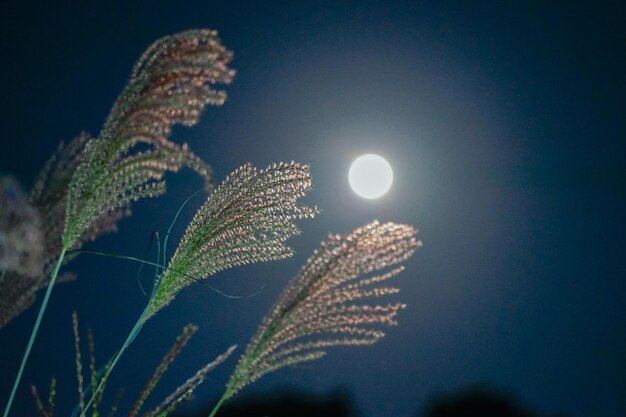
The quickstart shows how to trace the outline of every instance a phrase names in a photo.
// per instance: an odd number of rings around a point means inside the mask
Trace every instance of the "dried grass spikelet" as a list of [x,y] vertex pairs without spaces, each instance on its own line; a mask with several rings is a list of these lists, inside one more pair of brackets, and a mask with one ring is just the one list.
[[[208,30],[193,30],[162,38],[155,42],[142,56],[134,68],[129,83],[116,102],[98,138],[84,142],[80,161],[69,183],[63,243],[65,248],[73,247],[80,242],[93,237],[102,229],[94,226],[106,221],[108,216],[116,216],[136,200],[163,194],[165,185],[163,176],[166,171],[177,171],[184,166],[194,169],[210,183],[212,178],[211,170],[184,145],[180,146],[168,140],[173,124],[194,125],[206,105],[222,105],[226,96],[225,92],[214,88],[218,84],[229,84],[235,72],[227,67],[233,54],[223,46],[216,32]],[[150,149],[137,152],[137,147],[142,144]]]
[[182,332],[176,339],[170,350],[165,355],[146,384],[138,397],[134,403],[127,417],[136,417],[147,399],[171,364],[176,358],[194,335],[198,329],[197,325],[189,324],[184,327]]
[[384,336],[383,327],[396,325],[395,315],[406,306],[401,303],[378,305],[363,304],[362,300],[398,293],[398,288],[384,286],[385,282],[403,270],[403,266],[394,266],[406,261],[422,243],[415,238],[416,231],[412,226],[390,223],[380,224],[376,221],[358,228],[346,235],[331,235],[309,259],[300,272],[279,298],[275,306],[265,318],[243,354],[228,384],[223,399],[228,399],[244,387],[267,373],[286,366],[321,358],[328,347],[341,345],[350,346],[374,344]]
[[308,166],[292,162],[271,165],[260,171],[249,163],[242,166],[229,175],[210,196],[191,221],[166,269],[150,302],[146,315],[146,320],[169,303],[180,289],[198,279],[207,277],[219,271],[239,265],[282,259],[292,255],[292,250],[284,243],[288,238],[301,233],[294,220],[314,217],[318,209],[297,203],[311,188],[311,179]]
[[43,401],[42,401],[36,386],[34,385],[31,386],[31,392],[34,398],[37,414],[40,417],[54,417],[55,406],[56,388],[56,379],[52,377],[49,389],[49,393],[47,403],[44,405]]
[[182,403],[190,399],[198,386],[204,381],[208,373],[210,372],[229,358],[236,348],[234,344],[224,352],[216,357],[215,359],[200,369],[184,383],[178,387],[159,404],[156,408],[149,412],[144,414],[143,417],[165,417],[174,411]]

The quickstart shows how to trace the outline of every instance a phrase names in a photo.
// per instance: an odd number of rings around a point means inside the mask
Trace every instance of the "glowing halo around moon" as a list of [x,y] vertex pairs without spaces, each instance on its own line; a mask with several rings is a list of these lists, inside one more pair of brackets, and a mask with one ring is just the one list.
[[354,160],[350,167],[348,178],[351,187],[356,194],[367,199],[377,199],[384,195],[391,187],[393,180],[393,172],[391,166],[385,158],[375,154],[367,154],[361,156]]

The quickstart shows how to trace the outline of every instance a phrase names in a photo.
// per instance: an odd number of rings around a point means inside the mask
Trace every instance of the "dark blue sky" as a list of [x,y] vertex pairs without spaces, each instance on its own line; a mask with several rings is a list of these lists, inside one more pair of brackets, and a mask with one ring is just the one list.
[[[626,414],[626,270],[624,261],[626,196],[626,10],[621,2],[475,2],[314,2],[108,2],[92,7],[83,2],[3,4],[0,8],[1,104],[0,172],[14,174],[27,187],[56,145],[84,130],[96,134],[140,53],[157,37],[198,26],[216,29],[236,57],[232,65],[238,72],[225,107],[207,109],[198,127],[175,130],[174,139],[186,142],[214,168],[218,179],[248,160],[259,166],[290,159],[310,163],[315,187],[307,200],[325,211],[316,219],[301,223],[304,233],[291,241],[298,253],[292,260],[235,269],[211,278],[212,284],[233,293],[251,293],[267,285],[254,299],[226,300],[197,285],[184,291],[173,305],[149,322],[116,370],[110,385],[125,387],[130,402],[181,327],[191,321],[201,326],[198,334],[154,394],[156,401],[233,342],[243,346],[274,299],[328,231],[346,232],[375,218],[415,224],[425,245],[396,280],[409,307],[400,317],[401,325],[374,347],[337,350],[310,366],[280,371],[256,383],[239,397],[293,387],[312,392],[349,391],[364,416],[413,417],[431,395],[477,382],[513,392],[521,401],[543,412],[580,416],[609,417]],[[119,346],[146,302],[137,284],[135,265],[84,255],[69,266],[80,280],[56,287],[12,415],[34,415],[27,387],[34,382],[44,388],[52,374],[59,378],[59,416],[73,407],[74,390],[70,314],[77,309],[84,327],[94,327],[99,361],[103,361]],[[119,232],[90,244],[90,248],[143,256],[152,230],[165,230],[180,203],[201,184],[191,172],[172,176],[168,194],[161,199],[141,202]],[[364,201],[350,192],[346,174],[352,158],[371,151],[388,158],[397,176],[392,190],[379,201]],[[32,308],[0,333],[0,398],[6,398],[36,312]],[[210,376],[188,408],[196,408],[216,400],[234,364],[232,359]],[[185,211],[189,221],[195,207]]]

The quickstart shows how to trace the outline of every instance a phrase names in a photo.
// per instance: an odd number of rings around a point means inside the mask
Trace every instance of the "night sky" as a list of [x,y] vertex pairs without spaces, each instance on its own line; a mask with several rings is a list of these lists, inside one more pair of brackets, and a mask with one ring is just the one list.
[[[618,2],[440,2],[128,2],[110,2],[91,7],[84,2],[17,3],[0,5],[1,173],[16,175],[26,189],[58,143],[85,131],[96,135],[140,54],[157,37],[200,26],[218,30],[225,45],[234,52],[237,74],[224,107],[207,109],[197,127],[174,129],[173,141],[185,142],[213,167],[218,181],[245,161],[263,167],[272,162],[295,160],[310,163],[315,188],[305,200],[324,210],[316,219],[299,222],[304,234],[289,241],[298,253],[290,260],[233,269],[209,278],[212,285],[234,294],[262,293],[252,298],[228,300],[198,285],[185,289],[171,306],[150,320],[115,370],[109,386],[127,390],[123,405],[127,408],[181,328],[190,321],[201,329],[154,392],[152,405],[232,343],[244,346],[259,322],[291,277],[329,231],[345,233],[373,219],[414,224],[424,245],[395,280],[408,307],[382,342],[370,347],[333,349],[326,358],[300,367],[281,370],[258,381],[233,401],[293,388],[310,394],[347,392],[363,417],[415,417],[432,396],[478,383],[504,391],[541,413],[574,416],[612,417],[626,414],[626,185],[626,7]],[[77,309],[83,330],[94,328],[98,361],[102,364],[120,345],[147,302],[137,281],[137,264],[82,255],[66,267],[79,276],[77,282],[56,286],[11,415],[16,417],[36,414],[28,386],[36,383],[45,393],[50,376],[58,377],[58,415],[68,415],[76,401],[70,312]],[[182,201],[201,186],[201,180],[189,170],[171,176],[166,196],[136,203],[133,217],[122,222],[119,232],[90,243],[88,248],[144,257],[153,230],[164,232]],[[395,171],[393,189],[380,200],[364,200],[351,192],[346,175],[353,158],[370,151],[386,157]],[[37,310],[33,307],[0,331],[0,406],[4,406]],[[209,376],[185,410],[192,411],[213,403],[220,394],[237,358],[232,358]],[[203,199],[187,208],[175,231],[177,239]],[[116,394],[110,389],[105,404]]]

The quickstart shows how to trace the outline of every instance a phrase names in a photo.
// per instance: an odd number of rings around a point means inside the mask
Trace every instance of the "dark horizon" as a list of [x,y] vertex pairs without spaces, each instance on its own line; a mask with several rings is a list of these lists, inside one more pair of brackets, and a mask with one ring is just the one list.
[[[434,395],[478,384],[502,390],[541,415],[612,417],[626,414],[626,272],[624,257],[626,221],[626,8],[623,2],[526,3],[400,2],[165,2],[48,3],[32,1],[4,5],[0,14],[0,47],[5,61],[0,77],[5,92],[0,117],[4,130],[0,160],[0,175],[15,175],[26,190],[58,143],[86,131],[96,136],[141,53],[157,38],[192,28],[214,28],[234,55],[235,76],[224,107],[208,107],[195,127],[174,129],[172,141],[186,143],[213,168],[217,182],[248,160],[259,167],[290,160],[310,164],[314,188],[305,201],[323,210],[315,219],[298,222],[303,234],[288,241],[297,253],[288,260],[230,269],[210,278],[210,284],[231,294],[261,294],[232,301],[195,284],[180,293],[174,303],[148,323],[114,372],[110,386],[126,388],[122,411],[126,410],[182,327],[191,321],[201,328],[151,396],[150,406],[233,343],[241,347],[236,355],[213,372],[181,413],[192,414],[220,395],[238,356],[279,293],[329,232],[345,233],[374,219],[414,225],[424,245],[407,263],[407,269],[394,279],[401,292],[395,299],[408,304],[384,339],[373,346],[330,350],[324,359],[270,374],[246,389],[241,399],[277,394],[287,388],[313,395],[348,392],[362,417],[416,417]],[[52,376],[58,377],[58,416],[70,413],[76,399],[71,312],[77,310],[83,331],[93,327],[98,361],[102,364],[120,345],[146,301],[138,283],[136,264],[82,255],[66,266],[79,277],[76,281],[56,286],[12,411],[13,416],[36,415],[29,388],[32,383],[45,391]],[[135,204],[132,217],[121,222],[118,231],[86,245],[91,249],[144,257],[153,231],[164,233],[181,203],[202,186],[202,180],[188,169],[169,176],[167,195]],[[385,156],[394,169],[394,185],[381,200],[364,201],[350,190],[346,173],[354,157],[371,152]],[[0,332],[0,405],[3,409],[41,299]],[[186,208],[174,232],[177,241],[202,199]]]

